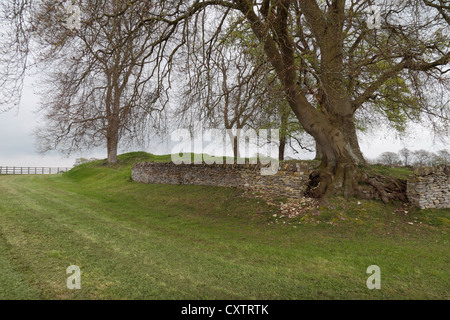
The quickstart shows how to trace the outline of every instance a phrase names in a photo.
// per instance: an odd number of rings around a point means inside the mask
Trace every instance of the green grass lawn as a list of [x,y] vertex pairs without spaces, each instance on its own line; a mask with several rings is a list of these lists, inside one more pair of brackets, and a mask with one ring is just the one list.
[[[61,176],[0,176],[0,299],[269,299],[449,299],[450,288],[448,267],[450,260],[448,241],[449,210],[417,210],[397,204],[385,205],[377,201],[332,199],[328,206],[320,207],[290,221],[276,215],[279,209],[270,206],[260,199],[243,197],[237,189],[199,186],[143,185],[130,180],[132,162],[145,160],[168,161],[170,157],[134,153],[120,156],[121,163],[113,167],[103,165],[101,161],[80,166]],[[377,264],[381,269],[381,290],[369,290],[366,285],[367,267]],[[82,290],[68,290],[66,268],[71,265],[80,266]]]

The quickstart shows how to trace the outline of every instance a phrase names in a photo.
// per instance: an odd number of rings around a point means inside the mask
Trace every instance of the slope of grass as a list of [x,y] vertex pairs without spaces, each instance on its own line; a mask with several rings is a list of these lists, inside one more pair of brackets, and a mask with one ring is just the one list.
[[[422,211],[404,207],[400,204],[385,205],[379,202],[333,199],[329,207],[319,207],[300,218],[288,220],[279,217],[277,208],[268,205],[260,199],[245,198],[237,189],[199,186],[144,185],[130,181],[130,168],[135,161],[168,161],[171,156],[155,156],[143,153],[121,155],[117,166],[109,166],[100,161],[82,165],[61,176],[1,176],[0,182],[0,299],[423,299],[449,299],[449,273],[448,226],[449,210]],[[66,268],[71,265],[79,266],[82,273],[82,290],[71,291],[66,288]],[[366,268],[371,265],[379,265],[382,275],[382,290],[368,290]]]
[[377,173],[383,175],[388,175],[398,179],[407,180],[408,176],[409,176],[414,173],[413,172],[413,171],[406,167],[390,167],[384,166],[375,165],[371,166],[372,170]]

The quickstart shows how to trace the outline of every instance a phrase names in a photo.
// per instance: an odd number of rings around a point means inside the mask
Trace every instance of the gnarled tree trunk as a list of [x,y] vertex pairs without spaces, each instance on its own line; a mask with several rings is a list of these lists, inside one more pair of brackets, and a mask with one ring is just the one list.
[[319,198],[326,198],[333,194],[342,194],[345,196],[351,196],[358,193],[358,183],[362,177],[359,167],[366,164],[359,147],[356,151],[352,144],[350,135],[339,127],[329,123],[325,122],[323,123],[315,123],[311,133],[316,140],[322,155],[322,161],[318,171],[313,174],[312,178],[318,182],[317,186],[313,189],[312,195]]
[[322,152],[322,160],[321,164],[317,170],[311,174],[311,183],[308,195],[325,200],[331,195],[356,196],[367,199],[381,199],[385,204],[393,200],[406,201],[406,182],[387,176],[381,176],[367,170],[367,165],[356,139],[356,131],[350,121],[348,116],[344,121],[346,124],[341,127],[330,124],[317,124],[314,126],[320,129],[314,133]]

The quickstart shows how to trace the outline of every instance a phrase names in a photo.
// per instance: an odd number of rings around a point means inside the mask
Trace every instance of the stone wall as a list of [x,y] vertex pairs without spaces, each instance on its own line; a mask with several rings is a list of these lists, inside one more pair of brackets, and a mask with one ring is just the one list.
[[430,167],[416,168],[413,175],[409,177],[407,184],[407,195],[409,200],[412,204],[416,205],[422,209],[435,208],[450,208],[450,167],[446,166],[439,166],[434,168]]
[[[137,182],[154,184],[189,185],[204,185],[230,187],[236,187],[272,198],[281,197],[293,199],[302,198],[309,182],[309,176],[318,163],[311,162],[292,162],[280,163],[277,174],[271,175],[261,175],[261,165],[232,165],[226,164],[222,165],[216,164],[211,165],[203,164],[190,164],[158,163],[152,162],[135,164],[132,169],[132,179]],[[433,168],[417,168],[407,181],[407,197],[411,203],[423,209],[430,208],[450,208],[450,166],[440,166]]]
[[132,179],[137,182],[154,184],[189,185],[205,185],[241,188],[253,192],[263,194],[268,197],[302,198],[303,194],[307,187],[310,173],[315,165],[311,162],[289,163],[280,163],[277,174],[271,175],[261,175],[261,165],[235,165],[225,164],[221,165],[217,164],[210,165],[204,164],[183,164],[179,165],[172,163],[156,163],[152,162],[135,164],[132,170]]

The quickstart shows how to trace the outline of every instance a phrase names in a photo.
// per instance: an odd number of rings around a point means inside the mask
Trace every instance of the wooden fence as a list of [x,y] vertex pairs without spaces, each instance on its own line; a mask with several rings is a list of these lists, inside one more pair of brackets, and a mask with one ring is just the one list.
[[62,167],[22,167],[0,166],[0,175],[41,175],[60,174],[64,173],[70,170],[72,168]]

